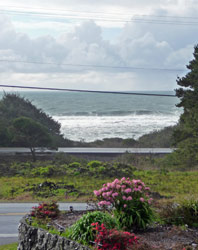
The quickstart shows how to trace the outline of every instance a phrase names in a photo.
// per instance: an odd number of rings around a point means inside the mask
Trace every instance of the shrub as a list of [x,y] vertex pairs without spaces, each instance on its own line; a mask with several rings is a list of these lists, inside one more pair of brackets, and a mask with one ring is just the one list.
[[97,168],[103,165],[102,162],[98,161],[94,160],[96,161],[93,161],[89,162],[87,166],[91,168]]
[[165,223],[177,225],[183,225],[187,224],[189,226],[198,227],[198,200],[190,199],[192,200],[185,200],[183,201],[179,204],[167,203],[161,210],[160,214],[162,219]]
[[151,207],[152,198],[150,198],[148,193],[149,189],[141,180],[131,180],[128,178],[123,177],[121,180],[116,179],[111,183],[104,184],[100,190],[95,190],[94,193],[99,201],[98,205],[104,208],[110,206],[113,208],[113,212],[115,216],[118,220],[120,227],[128,230],[135,229],[145,229],[147,225],[153,220],[153,211]]
[[60,213],[60,211],[57,203],[55,202],[49,202],[47,203],[43,203],[39,204],[39,206],[33,208],[31,212],[31,216],[38,220],[44,220],[52,218],[56,218]]
[[95,211],[93,212],[89,212],[81,217],[69,230],[68,237],[74,240],[78,241],[83,244],[88,244],[91,242],[89,241],[94,241],[94,235],[91,224],[94,223],[99,222],[101,225],[102,223],[109,229],[113,228],[117,226],[115,219],[112,218],[110,214],[99,211]]
[[77,169],[81,167],[81,164],[78,162],[74,162],[69,164],[69,168],[73,168]]
[[43,177],[49,177],[53,175],[54,173],[54,167],[51,165],[43,167],[38,167],[32,170],[32,175],[36,177],[38,176]]
[[119,231],[115,229],[112,229],[108,230],[104,225],[104,224],[99,225],[98,221],[97,223],[91,223],[93,224],[91,225],[96,227],[92,229],[96,231],[96,237],[95,241],[97,249],[100,250],[125,250],[129,248],[127,247],[133,246],[133,245],[138,243],[138,239],[134,234],[127,232]]

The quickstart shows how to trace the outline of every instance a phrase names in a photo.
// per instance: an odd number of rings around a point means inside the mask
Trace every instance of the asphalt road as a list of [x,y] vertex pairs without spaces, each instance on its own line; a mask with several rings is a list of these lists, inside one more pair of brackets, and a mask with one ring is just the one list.
[[[57,153],[61,153],[59,152],[70,154],[104,154],[102,155],[109,154],[123,154],[127,152],[127,153],[136,154],[168,154],[174,151],[174,149],[170,148],[71,148],[67,147],[69,148],[59,148],[56,150],[51,150],[38,148],[36,149],[36,153],[42,154]],[[0,154],[17,154],[15,153],[21,154],[25,154],[30,153],[30,149],[26,148],[0,148]]]
[[[18,231],[17,231],[20,219],[31,210],[32,207],[38,205],[38,203],[0,203],[0,245],[9,244],[7,243],[17,242],[18,238]],[[74,210],[82,210],[86,209],[86,203],[59,203],[59,208],[62,210],[69,210],[69,206],[73,206]]]

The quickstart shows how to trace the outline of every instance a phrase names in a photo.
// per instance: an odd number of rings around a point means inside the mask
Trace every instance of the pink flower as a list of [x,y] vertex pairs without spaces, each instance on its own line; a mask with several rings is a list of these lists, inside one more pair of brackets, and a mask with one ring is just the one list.
[[123,207],[126,208],[127,206],[127,204],[124,204]]
[[107,187],[110,188],[111,188],[112,184],[111,183],[107,183]]
[[102,193],[102,196],[105,197],[107,196],[107,193],[103,192],[105,193]]
[[148,201],[149,204],[151,204],[153,200],[151,197]]
[[125,196],[122,197],[123,200],[127,200],[127,197]]
[[128,193],[129,193],[133,190],[130,188],[127,189],[123,192]]
[[131,181],[135,184],[141,181],[139,180],[132,179],[134,180]]
[[132,200],[132,197],[130,195],[127,199],[128,201]]
[[142,202],[144,202],[145,201],[143,197],[141,197],[140,200]]
[[108,197],[109,196],[111,195],[113,191],[110,191],[106,193]]
[[100,206],[102,206],[107,205],[105,206],[111,205],[111,202],[107,201],[102,201],[97,204]]
[[124,176],[121,180],[121,181],[125,181],[126,179]]
[[150,190],[150,188],[149,187],[145,187],[145,190]]
[[116,186],[116,189],[120,189],[121,187],[118,183]]
[[100,191],[94,190],[94,194],[97,196],[98,196],[102,193]]
[[115,193],[112,194],[112,197],[115,197],[119,195],[116,191]]
[[112,182],[116,184],[120,182],[118,179],[116,179]]

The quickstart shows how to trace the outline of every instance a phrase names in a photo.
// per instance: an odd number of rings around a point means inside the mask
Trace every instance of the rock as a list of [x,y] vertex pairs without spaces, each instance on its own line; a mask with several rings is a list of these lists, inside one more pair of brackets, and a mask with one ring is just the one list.
[[40,228],[35,228],[30,225],[29,226],[26,222],[27,217],[24,217],[20,222],[18,229],[19,234],[18,241],[19,242],[17,250],[76,250],[92,250],[86,246],[81,245],[76,242],[61,236],[51,234],[48,232]]

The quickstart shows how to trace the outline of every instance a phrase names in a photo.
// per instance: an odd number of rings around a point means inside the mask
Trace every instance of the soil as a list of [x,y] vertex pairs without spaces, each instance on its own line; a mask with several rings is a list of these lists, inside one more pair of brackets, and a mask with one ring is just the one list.
[[[157,249],[164,250],[183,250],[198,249],[198,229],[189,228],[181,229],[180,227],[172,226],[164,226],[157,224],[149,228],[145,231],[135,233],[139,238],[139,242],[142,243],[140,248],[136,249],[147,250]],[[61,227],[67,228],[74,224],[81,216],[88,211],[72,211],[74,212],[69,212],[61,214],[58,218],[52,221],[53,226],[57,228],[57,229]]]

